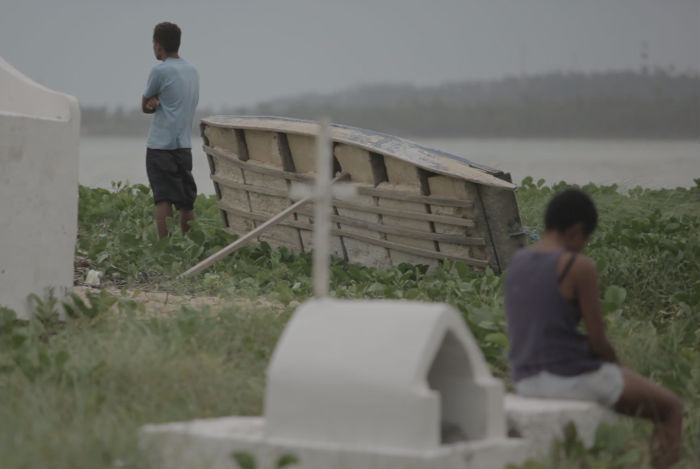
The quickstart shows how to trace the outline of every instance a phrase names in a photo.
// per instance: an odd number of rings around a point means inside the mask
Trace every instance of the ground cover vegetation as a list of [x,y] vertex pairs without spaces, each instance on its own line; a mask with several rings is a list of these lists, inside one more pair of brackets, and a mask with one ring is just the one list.
[[[103,284],[122,289],[117,295],[101,289],[65,300],[67,321],[58,320],[59,303],[50,297],[33,296],[37,315],[30,321],[19,321],[11,310],[0,309],[0,467],[131,467],[148,465],[138,448],[138,429],[142,424],[227,415],[261,414],[265,369],[275,344],[295,305],[311,296],[311,256],[262,245],[246,247],[194,278],[176,281],[176,275],[234,239],[223,231],[214,197],[199,196],[196,202],[197,219],[190,233],[158,241],[154,225],[152,201],[148,187],[115,184],[111,190],[80,187],[79,232],[76,254],[80,264],[104,272]],[[605,321],[624,364],[676,391],[686,402],[684,459],[678,467],[698,467],[700,391],[700,242],[700,179],[693,188],[669,190],[634,189],[622,195],[615,186],[586,186],[600,208],[600,226],[586,251],[599,266],[604,297]],[[336,259],[332,262],[331,295],[342,298],[393,298],[448,302],[461,311],[495,374],[508,382],[501,275],[475,272],[462,263],[447,263],[428,273],[423,266],[404,265],[384,270],[350,265]],[[617,423],[600,426],[595,447],[585,450],[572,432],[554,446],[548,459],[527,462],[526,467],[646,467],[649,463],[647,446],[650,424],[622,417]],[[550,196],[565,183],[549,186],[526,177],[518,191],[521,214],[533,238],[542,232],[542,213]],[[141,290],[155,290],[180,295],[221,297],[217,306],[185,307],[161,315],[147,310],[134,298]],[[241,298],[266,302],[240,304]]]

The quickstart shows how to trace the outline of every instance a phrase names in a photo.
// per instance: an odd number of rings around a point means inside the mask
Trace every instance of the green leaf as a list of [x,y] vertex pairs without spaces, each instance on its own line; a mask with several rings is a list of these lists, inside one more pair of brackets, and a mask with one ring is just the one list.
[[295,455],[291,454],[286,454],[281,456],[278,460],[276,465],[277,469],[281,469],[285,467],[299,463],[299,460]]
[[607,288],[604,295],[604,310],[608,312],[620,309],[625,300],[627,295],[627,291],[623,288],[615,285],[612,285]]
[[247,452],[234,452],[231,456],[236,462],[240,469],[256,469],[257,467],[256,461],[254,456]]
[[494,332],[486,335],[484,338],[484,341],[494,343],[500,345],[504,347],[508,345],[508,339],[506,335],[502,333],[498,332]]
[[70,356],[65,350],[60,350],[54,357],[54,362],[55,366],[59,369],[63,369]]

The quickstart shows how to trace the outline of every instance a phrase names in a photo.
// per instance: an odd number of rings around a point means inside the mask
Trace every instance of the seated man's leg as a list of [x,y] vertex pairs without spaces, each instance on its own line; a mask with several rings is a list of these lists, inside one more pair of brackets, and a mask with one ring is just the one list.
[[642,417],[653,421],[654,427],[651,444],[652,463],[654,467],[668,467],[680,459],[683,441],[682,432],[683,404],[679,397],[669,390],[653,382],[626,368],[622,368],[624,380],[624,390],[614,407],[617,412],[627,415]]

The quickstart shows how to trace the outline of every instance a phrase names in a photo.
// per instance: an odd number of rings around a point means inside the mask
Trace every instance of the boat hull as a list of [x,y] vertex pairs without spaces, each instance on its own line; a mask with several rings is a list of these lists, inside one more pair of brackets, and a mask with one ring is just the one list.
[[[445,259],[460,261],[481,271],[488,266],[497,272],[504,271],[514,251],[525,244],[513,185],[508,175],[457,156],[426,148],[403,139],[352,127],[334,125],[330,127],[333,146],[334,173],[345,172],[357,188],[358,194],[353,200],[333,200],[331,251],[349,262],[381,267],[404,263],[434,265]],[[287,118],[215,116],[201,120],[201,133],[226,231],[241,236],[294,203],[290,196],[296,185],[312,185],[315,177],[317,123]],[[259,240],[300,252],[313,250],[313,207],[309,204],[259,236]]]

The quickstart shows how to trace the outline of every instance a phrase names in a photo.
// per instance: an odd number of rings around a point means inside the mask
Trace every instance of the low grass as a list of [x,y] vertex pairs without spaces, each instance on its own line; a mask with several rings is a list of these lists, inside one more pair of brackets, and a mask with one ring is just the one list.
[[21,357],[21,363],[2,375],[2,401],[0,405],[0,467],[132,467],[140,465],[137,437],[138,427],[149,422],[163,422],[224,415],[253,415],[260,414],[264,387],[264,370],[277,339],[289,316],[289,311],[270,308],[242,311],[235,307],[196,310],[185,307],[169,315],[144,317],[136,308],[121,308],[116,312],[100,314],[93,318],[82,316],[71,319],[64,325],[5,321],[3,332],[16,342],[25,337],[22,344],[3,344],[3,359]]
[[[272,350],[295,304],[311,296],[310,257],[263,245],[247,247],[190,280],[174,280],[176,275],[234,239],[220,229],[220,216],[213,197],[200,196],[195,204],[199,219],[189,234],[158,242],[153,224],[153,207],[148,187],[115,185],[112,191],[80,187],[78,254],[93,268],[105,272],[104,283],[131,291],[138,289],[224,298],[266,298],[268,306],[240,308],[233,301],[210,307],[183,307],[162,315],[146,312],[130,295],[90,294],[88,303],[72,302],[71,315],[64,323],[56,319],[57,303],[37,297],[37,316],[30,321],[18,321],[10,310],[0,310],[0,467],[132,467],[145,465],[138,448],[137,431],[142,424],[227,415],[261,414],[265,371]],[[601,212],[600,228],[586,251],[599,265],[604,294],[605,321],[624,364],[676,391],[686,402],[684,459],[678,467],[698,467],[700,396],[700,299],[699,188],[655,191],[636,189],[622,195],[614,187],[587,186]],[[474,333],[494,373],[508,381],[501,275],[474,272],[462,263],[447,263],[428,274],[422,266],[403,265],[385,270],[348,265],[335,258],[331,267],[331,293],[341,298],[390,298],[444,301],[457,307]],[[622,418],[614,425],[601,426],[595,448],[584,450],[574,437],[555,446],[549,459],[528,462],[527,467],[645,467],[649,462],[647,447],[650,425],[637,419]],[[563,184],[549,187],[526,178],[518,193],[523,220],[535,237],[541,232],[541,217],[546,202]]]

